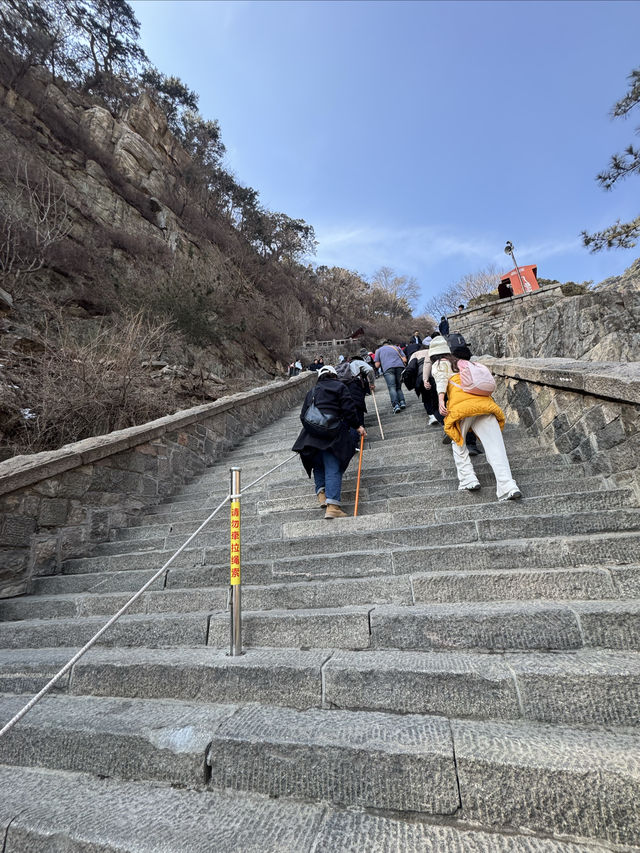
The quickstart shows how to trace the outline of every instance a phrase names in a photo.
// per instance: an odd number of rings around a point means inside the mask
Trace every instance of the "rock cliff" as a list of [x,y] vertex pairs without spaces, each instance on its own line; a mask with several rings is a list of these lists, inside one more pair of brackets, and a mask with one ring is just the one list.
[[595,288],[581,295],[567,296],[560,285],[550,287],[538,292],[493,303],[449,317],[451,330],[460,332],[471,342],[474,353],[486,353],[496,357],[519,358],[541,358],[564,357],[594,361],[634,361],[640,359],[640,258],[623,275],[607,279]]

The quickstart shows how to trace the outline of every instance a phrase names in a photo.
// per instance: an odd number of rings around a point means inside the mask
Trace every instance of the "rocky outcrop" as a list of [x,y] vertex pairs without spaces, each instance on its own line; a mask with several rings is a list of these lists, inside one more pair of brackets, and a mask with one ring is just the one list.
[[596,288],[580,295],[567,296],[560,285],[467,311],[450,317],[450,329],[463,334],[471,344],[474,353],[510,358],[574,358],[592,361],[634,361],[640,359],[640,259],[621,276],[606,280]]

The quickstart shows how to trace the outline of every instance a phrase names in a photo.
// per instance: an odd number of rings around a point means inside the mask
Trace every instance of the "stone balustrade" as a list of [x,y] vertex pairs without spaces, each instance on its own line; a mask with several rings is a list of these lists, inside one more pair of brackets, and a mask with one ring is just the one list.
[[315,373],[303,373],[297,377],[224,398],[212,403],[181,411],[152,422],[66,445],[58,450],[13,458],[0,463],[0,598],[28,592],[31,579],[36,576],[56,573],[64,560],[84,554],[94,544],[107,539],[111,528],[121,526],[145,508],[156,504],[175,492],[241,440],[279,417],[281,413],[301,401],[315,377]]
[[478,359],[487,365],[498,379],[498,388],[493,398],[504,408],[509,420],[518,422],[525,426],[547,446],[577,462],[587,463],[594,472],[606,475],[614,483],[629,483],[640,490],[640,362],[615,363],[609,362],[587,362],[568,358],[502,359],[483,356]]

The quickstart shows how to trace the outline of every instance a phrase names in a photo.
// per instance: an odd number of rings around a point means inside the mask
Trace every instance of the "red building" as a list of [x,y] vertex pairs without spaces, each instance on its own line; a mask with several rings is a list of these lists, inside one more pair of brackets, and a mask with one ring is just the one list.
[[527,292],[531,292],[540,289],[537,279],[537,265],[528,265],[515,268],[502,276],[501,284],[509,284],[514,295],[518,295]]

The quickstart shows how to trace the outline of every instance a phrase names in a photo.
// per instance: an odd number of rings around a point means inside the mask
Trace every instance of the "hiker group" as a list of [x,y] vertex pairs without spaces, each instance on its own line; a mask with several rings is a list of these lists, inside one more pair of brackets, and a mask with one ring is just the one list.
[[372,394],[379,421],[375,394],[376,377],[384,377],[393,414],[400,414],[407,406],[402,385],[421,399],[426,415],[425,426],[443,429],[443,444],[451,444],[460,491],[478,491],[481,486],[471,461],[472,456],[484,454],[495,476],[498,501],[519,499],[521,493],[511,473],[502,435],[505,419],[504,413],[491,396],[496,383],[488,368],[473,359],[469,346],[461,334],[450,332],[448,319],[442,316],[438,329],[422,339],[417,330],[407,346],[394,345],[389,339],[382,340],[374,353],[362,348],[358,355],[343,359],[336,367],[323,364],[309,368],[317,371],[317,383],[305,396],[300,415],[302,429],[292,449],[300,454],[302,463],[309,476],[313,475],[318,504],[323,508],[327,519],[347,516],[341,507],[342,477],[355,453],[360,436],[365,436],[364,415],[367,411],[366,398]]

